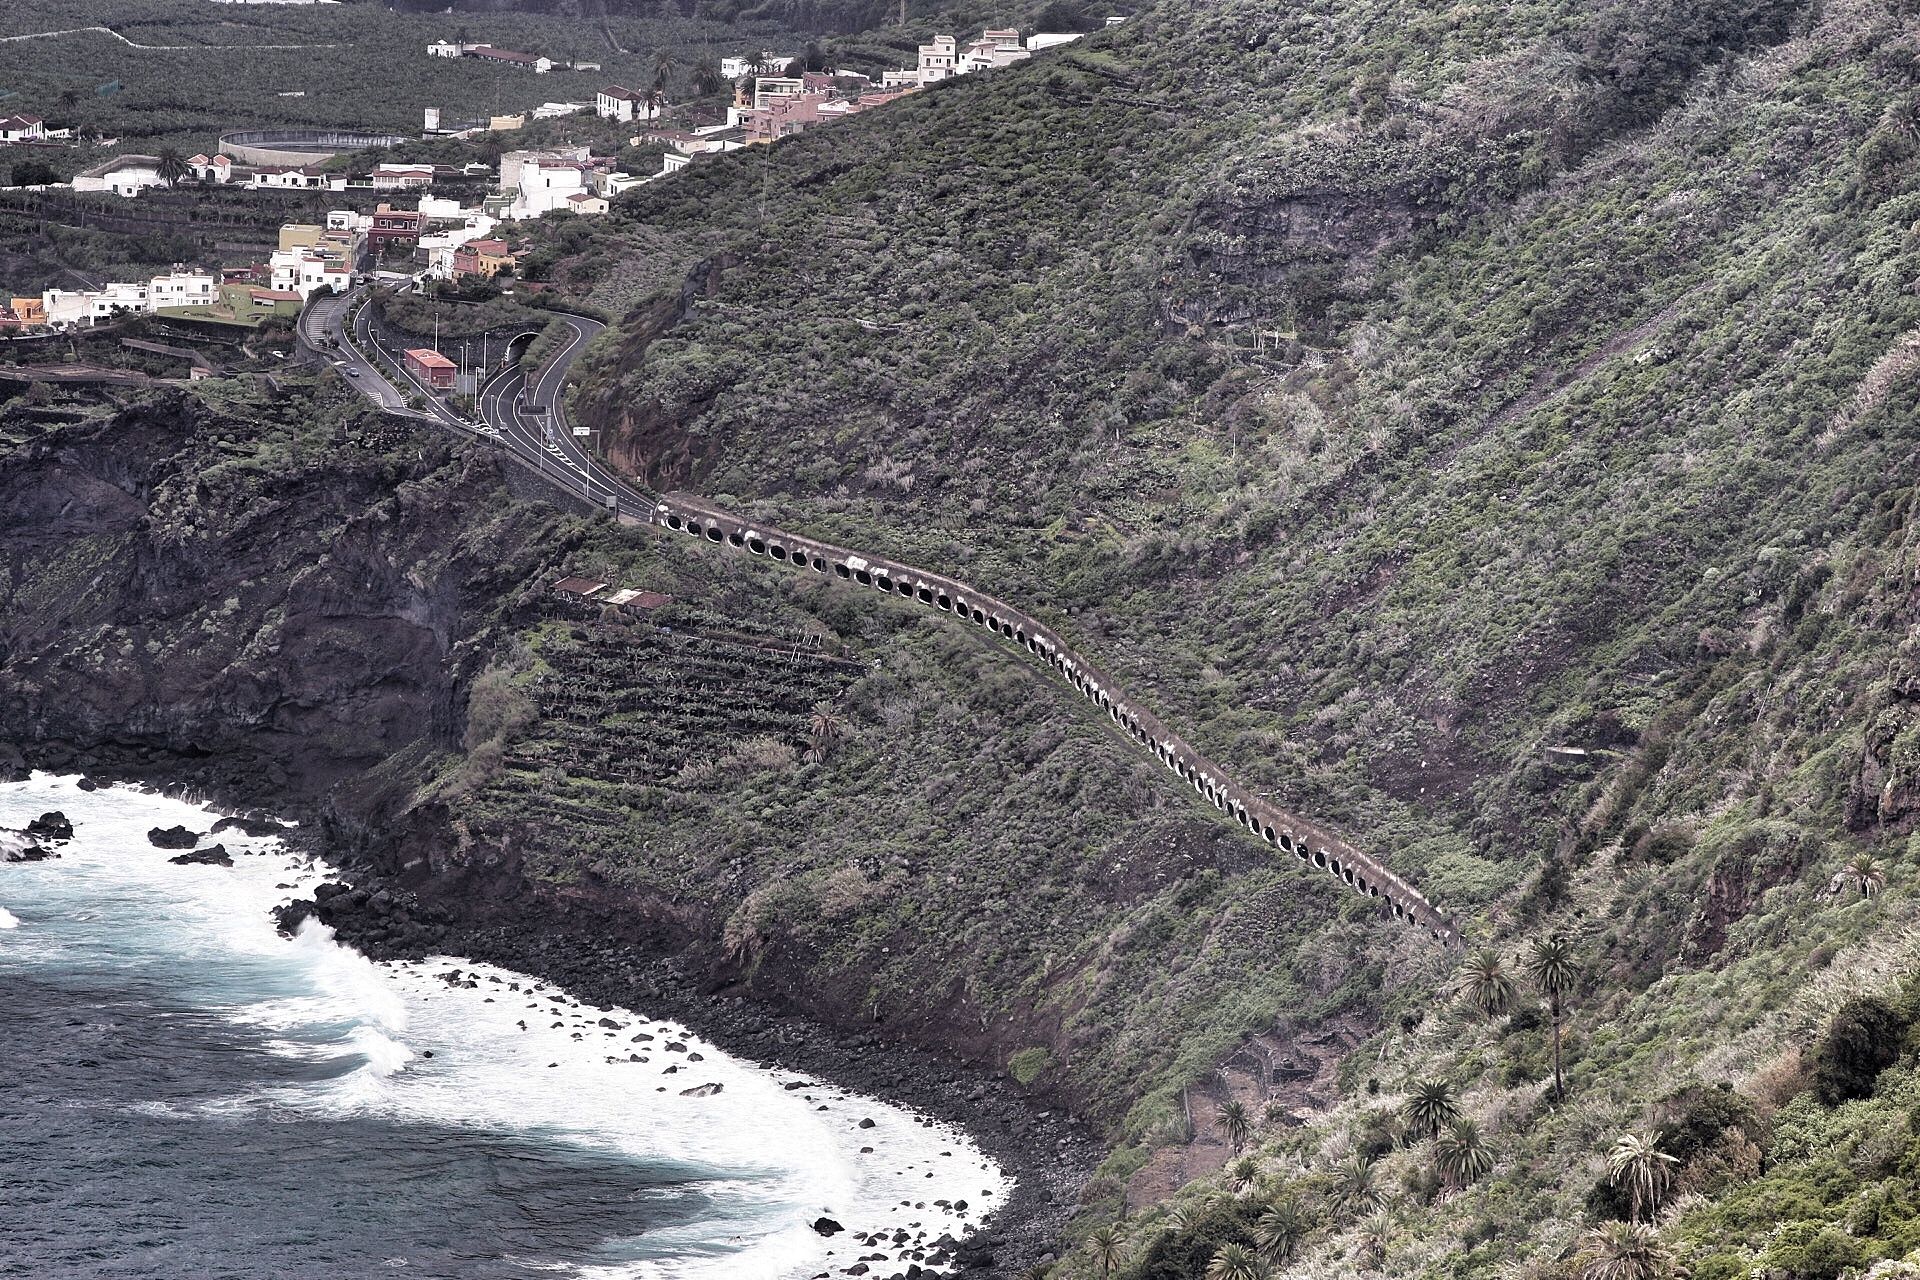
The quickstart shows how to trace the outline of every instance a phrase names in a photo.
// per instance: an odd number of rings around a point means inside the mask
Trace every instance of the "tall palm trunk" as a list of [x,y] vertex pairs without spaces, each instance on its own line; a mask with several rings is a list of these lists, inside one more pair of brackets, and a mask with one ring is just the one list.
[[1562,1012],[1559,1000],[1554,998],[1551,1002],[1551,1017],[1553,1038],[1554,1088],[1555,1101],[1563,1099],[1564,1089],[1562,1066]]

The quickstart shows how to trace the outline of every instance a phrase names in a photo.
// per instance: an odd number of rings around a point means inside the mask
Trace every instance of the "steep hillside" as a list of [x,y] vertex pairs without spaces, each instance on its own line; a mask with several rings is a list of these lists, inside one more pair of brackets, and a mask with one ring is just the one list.
[[[1350,1061],[1343,1085],[1388,1117],[1417,1076],[1447,1075],[1490,1141],[1496,1165],[1464,1192],[1422,1180],[1434,1154],[1415,1131],[1375,1147],[1357,1110],[1313,1113],[1304,1133],[1255,1124],[1243,1185],[1308,1205],[1317,1247],[1394,1272],[1478,1273],[1516,1255],[1571,1268],[1583,1227],[1625,1210],[1587,1199],[1618,1131],[1673,1125],[1689,1088],[1736,1085],[1761,1114],[1799,1094],[1775,1057],[1815,1038],[1843,996],[1900,979],[1915,795],[1913,487],[1919,47],[1903,4],[1339,5],[1272,11],[1254,5],[1166,6],[1034,64],[940,88],[856,121],[693,169],[618,205],[659,296],[596,356],[578,399],[636,473],[748,505],[784,526],[946,567],[1043,611],[1222,762],[1387,859],[1505,956],[1563,929],[1579,957],[1567,1105],[1550,1099],[1542,1015],[1528,1007],[1499,1029],[1434,1008],[1440,960],[1378,962],[1364,929],[1317,945],[1323,964],[1379,991],[1356,1001],[1393,1028]],[[1211,1072],[1191,1057],[1147,1089],[1087,1221],[1135,1207],[1228,1155],[1220,1106],[1294,1105],[1268,1070]],[[1130,1221],[1127,1275],[1188,1275],[1252,1223],[1218,1205]],[[1375,1258],[1324,1182],[1346,1150],[1391,1154],[1397,1217]],[[1832,1189],[1792,1219],[1846,1235],[1862,1261],[1911,1249]],[[1717,1273],[1821,1274],[1752,1233]],[[1761,1115],[1749,1140],[1781,1167],[1809,1150],[1804,1124],[1786,1146]],[[1175,904],[1178,919],[1248,900],[1231,880],[1216,900]],[[1861,1197],[1912,1191],[1890,1156],[1891,1189],[1858,1170]],[[1838,872],[1873,858],[1868,902]],[[1259,988],[1261,964],[1213,983]],[[1062,1274],[1099,1274],[1083,1253]]]

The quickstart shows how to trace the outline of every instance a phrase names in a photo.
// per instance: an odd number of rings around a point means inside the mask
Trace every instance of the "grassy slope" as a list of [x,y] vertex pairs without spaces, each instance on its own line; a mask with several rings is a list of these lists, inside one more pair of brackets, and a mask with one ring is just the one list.
[[[1372,1046],[1384,1103],[1411,1074],[1452,1073],[1493,1135],[1502,1164],[1479,1188],[1416,1208],[1393,1236],[1392,1270],[1481,1271],[1514,1254],[1551,1259],[1573,1241],[1600,1147],[1692,1077],[1741,1084],[1827,1016],[1835,992],[1883,981],[1879,946],[1907,917],[1914,750],[1909,624],[1915,243],[1913,45],[1896,7],[1859,2],[1808,14],[1787,6],[1462,6],[1172,7],[1033,66],[936,91],[849,125],[696,170],[622,204],[636,235],[675,237],[680,262],[723,247],[741,255],[691,325],[600,354],[582,398],[640,460],[694,458],[663,477],[754,503],[790,524],[943,566],[1045,608],[1235,768],[1357,836],[1507,949],[1553,926],[1577,932],[1591,972],[1574,1029],[1574,1105],[1543,1106],[1539,1029],[1497,1035],[1431,1010],[1433,970],[1401,958],[1380,1004],[1418,1030]],[[1132,1007],[1069,1016],[1069,1027],[1216,1025],[1223,1005],[1273,996],[1271,966],[1225,964],[1172,1024]],[[1833,870],[1862,847],[1893,858],[1888,894],[1862,907],[1826,892]],[[1349,1114],[1270,1148],[1273,1177],[1338,1147]],[[1339,956],[1359,938],[1335,931],[1292,951]],[[1159,944],[1185,963],[1210,945],[1189,934]]]

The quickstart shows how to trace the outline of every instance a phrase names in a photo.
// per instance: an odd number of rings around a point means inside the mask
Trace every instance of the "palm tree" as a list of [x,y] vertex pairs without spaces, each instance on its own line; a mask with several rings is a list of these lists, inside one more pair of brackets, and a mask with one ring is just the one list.
[[1401,1108],[1410,1132],[1415,1138],[1423,1136],[1436,1135],[1461,1117],[1451,1084],[1441,1080],[1425,1080],[1417,1083]]
[[1231,1163],[1225,1171],[1228,1184],[1237,1199],[1252,1199],[1261,1196],[1266,1187],[1268,1180],[1262,1171],[1259,1163],[1252,1155],[1240,1157]]
[[1435,1159],[1442,1175],[1455,1186],[1464,1186],[1491,1171],[1494,1163],[1493,1154],[1477,1126],[1471,1119],[1459,1118],[1435,1139]]
[[1362,1266],[1368,1269],[1378,1269],[1384,1266],[1389,1245],[1395,1225],[1392,1216],[1383,1211],[1372,1214],[1360,1227],[1358,1235],[1358,1248]]
[[1225,1244],[1216,1251],[1205,1272],[1206,1280],[1264,1280],[1270,1273],[1260,1259],[1243,1246],[1236,1244]]
[[1270,1264],[1284,1265],[1290,1262],[1309,1232],[1311,1224],[1297,1201],[1291,1198],[1282,1198],[1272,1202],[1254,1224],[1254,1237],[1260,1257]]
[[842,735],[843,722],[830,703],[824,702],[815,703],[811,710],[810,730],[811,736],[817,740],[830,742],[838,739]]
[[1116,1224],[1108,1223],[1095,1228],[1088,1236],[1088,1244],[1094,1260],[1099,1267],[1101,1276],[1108,1277],[1116,1270],[1124,1259],[1125,1250],[1123,1237]]
[[1637,1134],[1629,1132],[1619,1137],[1608,1155],[1609,1180],[1614,1186],[1626,1185],[1630,1195],[1630,1220],[1639,1220],[1644,1207],[1649,1220],[1658,1209],[1670,1184],[1677,1158],[1659,1149],[1656,1138],[1652,1133]]
[[1884,869],[1874,857],[1868,854],[1857,854],[1844,866],[1834,882],[1835,891],[1849,885],[1859,890],[1863,900],[1871,897],[1885,886],[1887,876]]
[[663,95],[678,64],[673,56],[667,49],[662,49],[656,54],[653,64],[653,88]]
[[186,177],[190,171],[178,149],[174,147],[166,147],[158,150],[156,171],[162,182],[170,188]]
[[719,92],[726,83],[718,62],[710,56],[699,59],[694,66],[692,72],[692,82],[695,89],[700,95],[709,95]]
[[1566,1001],[1571,994],[1580,977],[1580,966],[1571,940],[1564,934],[1556,933],[1546,938],[1534,940],[1524,961],[1527,975],[1549,1004],[1553,1031],[1554,1095],[1557,1100],[1564,1096],[1564,1084],[1562,1050],[1562,1019]]
[[1375,1166],[1359,1154],[1353,1154],[1340,1162],[1335,1171],[1336,1180],[1328,1198],[1334,1208],[1343,1215],[1357,1217],[1379,1209],[1385,1201],[1385,1195],[1375,1180]]
[[1506,971],[1498,954],[1492,948],[1480,948],[1468,957],[1455,981],[1456,991],[1485,1018],[1490,1020],[1507,1012],[1517,995],[1516,985]]
[[60,91],[58,99],[64,119],[70,120],[78,105],[80,98],[78,91],[70,87]]
[[1640,1224],[1612,1222],[1605,1224],[1589,1234],[1585,1242],[1592,1255],[1578,1273],[1582,1280],[1672,1280],[1685,1274],[1674,1257],[1651,1228]]
[[1218,1117],[1220,1128],[1236,1155],[1242,1150],[1252,1132],[1251,1118],[1245,1105],[1237,1100],[1230,1100],[1219,1107]]

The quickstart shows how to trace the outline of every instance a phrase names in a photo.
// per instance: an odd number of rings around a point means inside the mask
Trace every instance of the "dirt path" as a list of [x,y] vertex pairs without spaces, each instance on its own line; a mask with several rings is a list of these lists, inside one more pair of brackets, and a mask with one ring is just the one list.
[[337,43],[311,44],[200,45],[149,45],[133,41],[108,27],[96,25],[52,31],[0,37],[0,43],[10,43],[88,33],[98,33],[108,35],[131,48],[146,51],[211,51],[328,49],[342,47]]

